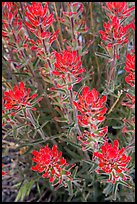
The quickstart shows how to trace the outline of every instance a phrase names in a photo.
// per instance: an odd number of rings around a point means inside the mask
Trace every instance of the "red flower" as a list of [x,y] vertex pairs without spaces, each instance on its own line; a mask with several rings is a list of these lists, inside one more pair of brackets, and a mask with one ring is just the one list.
[[120,24],[120,20],[116,17],[111,17],[111,21],[108,21],[108,23],[104,23],[104,27],[105,31],[102,30],[98,32],[101,34],[101,39],[105,41],[106,42],[108,47],[113,47],[113,46],[118,44],[123,45],[128,42],[127,29],[128,29],[127,26],[123,26]]
[[135,8],[135,6],[133,6],[130,8],[128,8],[128,6],[127,2],[106,2],[106,6],[108,7],[103,7],[106,9],[110,11],[112,13],[108,13],[106,14],[110,17],[112,15],[117,17],[121,19],[125,18],[131,15],[131,13]]
[[36,40],[35,41],[32,39],[29,40],[30,46],[32,51],[36,51],[36,55],[44,60],[48,59],[47,58],[45,54],[45,51],[42,46],[43,42],[43,39],[46,38],[46,43],[50,44],[51,45],[57,38],[59,30],[55,31],[52,35],[52,33],[48,31],[46,31],[42,33],[41,34],[40,38],[39,38]]
[[[5,171],[2,171],[2,176],[3,176],[7,173]],[[5,164],[2,164],[2,168],[4,165]]]
[[62,156],[62,152],[58,152],[57,146],[55,145],[54,144],[51,150],[48,146],[47,144],[46,146],[42,148],[41,146],[40,151],[41,152],[38,152],[34,150],[32,153],[34,156],[34,157],[32,160],[37,163],[37,165],[32,167],[33,172],[34,171],[38,171],[40,173],[45,173],[41,176],[44,178],[49,178],[49,180],[51,183],[55,183],[52,185],[61,184],[66,181],[67,181],[71,179],[70,177],[71,173],[70,174],[69,168],[67,171],[68,165],[69,166],[65,159]]
[[10,10],[10,9],[13,5],[13,2],[2,2],[2,6],[3,8],[6,7]]
[[[38,94],[32,94],[34,95],[30,96],[30,88],[26,89],[24,85],[24,82],[20,82],[19,86],[14,86],[14,90],[10,90],[4,93],[4,101],[5,101],[4,105],[5,109],[10,110],[16,111],[13,113],[15,113],[25,107],[25,108],[29,108],[33,110],[36,110],[36,108],[33,108],[32,105],[33,105],[31,101],[38,96],[36,95]],[[40,97],[39,102],[41,99]]]
[[81,81],[82,77],[78,77],[84,72],[85,72],[85,69],[81,67],[82,64],[81,57],[80,55],[79,57],[77,51],[72,51],[64,50],[63,52],[59,53],[55,52],[56,61],[54,65],[55,65],[55,71],[54,69],[53,74],[66,81],[66,84],[70,84],[71,85],[77,83]]
[[132,136],[133,137],[135,133],[135,117],[133,117],[129,119],[124,118],[123,120],[124,124],[124,126],[122,130],[123,135],[127,134]]
[[15,34],[15,30],[19,32],[22,27],[22,19],[21,21],[18,17],[18,8],[15,2],[2,2],[3,10],[2,28],[2,36],[7,40],[11,37],[9,37],[11,33],[12,36],[14,32]]
[[[66,16],[71,17],[69,18],[73,17],[77,16],[77,15],[82,13],[84,9],[84,7],[82,3],[80,2],[72,2],[68,3],[68,5],[69,11],[65,12],[63,12],[63,15]],[[73,11],[75,12],[72,12]]]
[[136,85],[134,84],[135,80],[135,74],[131,73],[129,73],[129,75],[125,77],[125,79],[126,83],[127,83],[132,86]]
[[53,13],[49,15],[47,15],[48,7],[48,3],[47,1],[44,5],[40,2],[32,2],[32,4],[27,6],[26,5],[27,12],[26,10],[26,15],[29,21],[29,22],[27,21],[25,22],[30,31],[34,33],[37,37],[43,39],[48,37],[48,38],[52,36],[50,32],[47,32],[47,30],[51,25],[54,21]]
[[99,123],[105,120],[105,118],[104,114],[106,113],[107,109],[105,106],[105,101],[106,103],[107,97],[105,96],[101,96],[103,97],[99,98],[99,93],[94,87],[91,92],[89,88],[90,87],[85,86],[82,91],[82,95],[78,94],[78,101],[73,101],[73,104],[76,106],[77,110],[81,112],[81,115],[78,115],[78,120],[80,125],[84,127],[88,127],[90,123],[91,128],[94,123],[95,127]]
[[126,65],[124,69],[130,74],[127,76],[126,75],[125,81],[132,86],[135,86],[135,54],[127,54],[126,59]]
[[126,93],[126,98],[127,96],[126,101],[127,102],[122,102],[122,105],[125,106],[129,107],[130,108],[135,108],[135,96],[131,96],[130,94]]
[[97,173],[100,173],[100,170],[102,170],[106,173],[109,174],[110,177],[108,181],[114,183],[120,179],[125,180],[127,179],[125,172],[129,171],[127,168],[127,166],[131,158],[130,156],[126,156],[125,152],[125,148],[123,146],[123,148],[119,150],[118,145],[119,147],[119,143],[118,140],[114,140],[114,146],[106,141],[102,147],[100,152],[94,152],[94,156],[99,158],[99,162],[98,166]]
[[40,25],[43,26],[49,27],[54,21],[53,14],[49,14],[51,15],[47,16],[48,7],[48,3],[46,3],[45,2],[44,7],[41,2],[32,2],[32,4],[27,6],[28,7],[26,7],[28,11],[26,11],[26,15],[28,19],[30,22],[31,23],[26,22],[26,24],[30,29],[30,30],[34,31],[35,29],[36,28],[40,26]]

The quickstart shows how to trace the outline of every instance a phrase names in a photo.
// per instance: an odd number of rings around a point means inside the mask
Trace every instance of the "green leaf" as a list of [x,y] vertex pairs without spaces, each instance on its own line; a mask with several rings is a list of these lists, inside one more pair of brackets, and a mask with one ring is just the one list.
[[120,126],[112,126],[112,128],[117,129],[122,129],[123,128],[123,124]]
[[67,123],[68,122],[66,118],[62,117],[57,117],[53,119],[58,122],[62,122]]
[[18,193],[16,197],[15,202],[18,202],[20,200],[22,193],[21,189],[22,191],[22,186],[24,181],[22,181],[20,185]]
[[30,143],[25,143],[17,147],[19,148],[16,149],[20,149],[22,147],[27,146],[31,146],[36,145],[40,143],[43,143],[44,142],[43,139],[39,139],[35,141]]
[[14,75],[22,75],[31,76],[27,73],[23,73],[17,72],[15,73],[11,73]]
[[26,150],[28,151],[26,151],[21,155],[25,155],[29,153],[33,150],[33,147],[31,146]]
[[112,192],[113,184],[112,183],[108,183],[106,187],[107,188],[104,188],[103,192],[106,196],[110,194]]
[[69,144],[70,144],[76,148],[81,149],[81,146],[66,139],[65,141]]
[[35,181],[36,180],[31,180],[27,185],[27,191],[26,196],[29,196],[30,192]]
[[73,171],[72,176],[74,178],[76,178],[76,175],[78,170],[78,166],[77,165]]
[[23,201],[26,196],[27,192],[27,183],[25,183],[23,187],[20,189],[21,193],[21,195],[20,200]]
[[38,181],[36,185],[37,185],[37,187],[38,193],[41,194],[40,189]]
[[17,196],[15,200],[15,202],[22,201],[23,201],[26,196],[29,196],[30,192],[35,181],[36,180],[32,180],[28,182],[26,181],[23,186],[22,185],[18,192]]
[[95,55],[98,56],[99,56],[103,58],[110,59],[112,58],[108,55],[102,53],[96,52]]
[[69,196],[73,196],[73,188],[72,183],[73,182],[69,181],[66,183],[68,184],[68,188]]
[[81,157],[79,155],[74,152],[74,150],[72,151],[66,147],[63,148],[68,152],[71,157],[72,155],[72,158],[77,159],[79,159],[80,161]]

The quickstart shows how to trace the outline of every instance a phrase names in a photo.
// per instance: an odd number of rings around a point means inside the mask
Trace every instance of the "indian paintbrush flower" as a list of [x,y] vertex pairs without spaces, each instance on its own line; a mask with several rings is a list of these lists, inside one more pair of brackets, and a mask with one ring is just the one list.
[[104,30],[105,31],[101,30],[98,32],[102,35],[100,36],[102,40],[106,42],[107,46],[108,47],[112,47],[116,45],[120,45],[122,46],[127,43],[128,43],[128,39],[127,32],[128,27],[126,26],[121,25],[120,20],[115,16],[113,17],[111,17],[110,21],[107,21],[109,22],[103,24],[104,26]]
[[[2,176],[3,176],[7,173],[5,171],[2,171]],[[2,164],[2,168],[4,165],[5,164]]]
[[[12,110],[14,115],[15,114],[20,110],[22,110],[22,108],[28,108],[34,110],[36,110],[37,109],[33,107],[33,103],[32,100],[34,100],[37,96],[37,94],[34,94],[30,96],[30,92],[31,90],[29,87],[28,89],[24,86],[24,82],[20,82],[19,86],[15,85],[13,90],[11,90],[4,92],[4,105],[5,109],[10,110]],[[40,98],[36,101],[38,102],[39,101],[43,99],[41,98]]]
[[65,50],[60,53],[56,52],[55,53],[56,62],[54,63],[55,69],[52,73],[54,75],[62,79],[62,83],[64,83],[68,85],[69,86],[78,83],[82,80],[82,77],[80,76],[84,71],[85,73],[85,69],[81,67],[82,65],[81,56],[79,56],[77,51],[74,50],[74,51]]
[[108,12],[109,10],[109,14],[107,11],[107,15],[110,17],[111,16],[115,16],[122,20],[124,18],[126,18],[130,16],[132,11],[135,9],[135,6],[133,6],[129,8],[128,9],[128,5],[127,2],[106,2],[106,7],[104,6],[103,8],[107,10]]
[[42,177],[44,178],[48,178],[50,182],[54,185],[61,184],[65,184],[63,185],[67,186],[67,181],[72,180],[71,175],[70,169],[69,165],[64,157],[62,157],[62,152],[60,152],[58,151],[58,147],[55,145],[54,144],[52,148],[47,147],[49,146],[47,144],[45,147],[41,147],[39,152],[35,150],[31,153],[35,156],[34,157],[32,160],[37,163],[35,167],[34,165],[31,170],[36,171],[40,173],[43,173]]
[[125,68],[124,68],[127,73],[128,71],[129,75],[125,77],[125,81],[131,86],[133,86],[131,87],[135,86],[135,54],[133,53],[131,54],[127,54],[126,59],[126,63],[125,61],[126,65]]
[[[47,2],[44,4],[43,4],[40,2],[32,2],[32,4],[28,6],[26,6],[26,17],[27,17],[29,21],[26,21],[25,23],[29,30],[33,33],[40,39],[45,39],[46,37],[46,41],[48,38],[49,43],[52,43],[57,37],[57,30],[52,36],[52,33],[48,31],[49,27],[51,26],[54,21],[54,13],[48,14],[48,2]],[[53,38],[55,39],[50,39]]]
[[126,175],[129,170],[127,167],[130,161],[131,157],[126,155],[125,153],[125,149],[123,146],[120,150],[119,148],[119,144],[118,140],[114,140],[114,146],[112,146],[112,144],[107,141],[104,144],[98,152],[94,152],[94,157],[96,157],[99,159],[99,163],[96,172],[99,173],[104,172],[108,174],[109,176],[108,182],[110,182],[114,183],[119,180],[127,180],[128,176]]
[[82,91],[82,95],[78,94],[78,101],[73,101],[73,104],[76,106],[77,110],[82,114],[78,115],[78,121],[80,125],[80,126],[87,127],[90,125],[92,129],[93,124],[94,125],[96,126],[99,123],[103,122],[105,119],[104,113],[105,114],[107,110],[107,109],[105,106],[105,105],[107,98],[105,95],[100,98],[99,96],[99,92],[94,88],[90,91],[89,87],[85,86]]

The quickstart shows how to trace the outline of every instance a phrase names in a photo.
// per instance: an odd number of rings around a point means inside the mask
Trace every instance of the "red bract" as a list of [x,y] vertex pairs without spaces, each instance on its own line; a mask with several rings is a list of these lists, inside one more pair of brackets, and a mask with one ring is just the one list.
[[56,145],[53,145],[52,149],[49,148],[47,144],[45,147],[41,147],[39,152],[34,150],[32,153],[34,156],[34,158],[32,160],[37,163],[37,165],[32,167],[33,172],[34,171],[38,171],[40,173],[45,173],[41,176],[44,178],[49,178],[49,181],[55,185],[65,183],[65,181],[71,180],[71,176],[70,178],[71,173],[68,168],[69,165],[68,164],[62,155],[62,152],[59,152]]
[[21,21],[18,17],[18,8],[15,2],[2,2],[3,4],[3,15],[2,24],[3,22],[2,27],[2,36],[6,38],[7,40],[9,37],[9,35],[14,33],[18,30],[19,31],[22,27],[22,19]]
[[43,33],[41,33],[41,37],[34,41],[33,39],[29,39],[30,46],[32,51],[36,51],[36,55],[44,60],[48,59],[47,58],[47,56],[45,54],[45,49],[43,47],[43,39],[46,38],[46,45],[51,45],[57,38],[59,30],[58,30],[52,34],[51,32],[47,31]]
[[130,74],[126,77],[125,78],[126,83],[127,83],[132,86],[136,85],[134,84],[135,82],[135,74],[133,73],[128,73]]
[[2,7],[4,8],[7,7],[10,11],[10,9],[13,5],[13,2],[2,2]]
[[129,75],[125,77],[125,80],[129,85],[134,86],[135,86],[135,54],[127,54],[126,59],[126,65],[124,69],[129,73]]
[[[2,171],[2,176],[3,176],[7,173],[5,171]],[[5,164],[2,164],[2,168],[4,165]]]
[[69,11],[65,12],[63,12],[63,15],[70,17],[71,18],[72,17],[76,18],[74,17],[76,16],[83,12],[84,8],[83,4],[79,2],[72,2],[68,3],[68,5]]
[[6,173],[7,172],[2,171],[2,175],[3,177]]
[[[10,110],[12,110],[14,114],[15,113],[20,110],[22,110],[22,108],[29,108],[33,110],[35,110],[37,109],[32,107],[33,103],[32,105],[32,100],[37,97],[37,94],[32,94],[34,95],[30,96],[30,90],[31,92],[30,88],[26,89],[24,85],[24,82],[20,82],[19,86],[14,86],[14,89],[12,90],[10,90],[6,92],[4,92],[4,101],[5,101],[4,105],[5,109]],[[42,98],[38,99],[41,100],[41,99]]]
[[135,134],[135,117],[133,117],[129,119],[124,118],[123,120],[124,124],[124,126],[122,130],[122,133],[125,135],[126,134],[130,135],[130,133],[133,137],[134,135],[132,134]]
[[120,20],[116,17],[111,17],[111,21],[108,21],[108,23],[104,23],[104,27],[105,31],[102,30],[98,32],[102,35],[100,36],[102,40],[103,40],[107,43],[107,47],[113,47],[115,45],[120,44],[122,46],[126,43],[128,42],[127,29],[128,29],[127,26],[124,26],[120,24]]
[[26,21],[26,23],[29,27],[31,30],[31,28],[34,29],[38,26],[42,25],[48,27],[54,22],[53,14],[52,14],[48,16],[47,15],[48,7],[48,3],[47,3],[43,5],[42,4],[41,2],[32,2],[32,4],[27,6],[26,9],[29,11],[26,11],[26,15],[30,22],[29,25]]
[[106,6],[108,7],[103,7],[106,9],[110,11],[112,13],[108,13],[106,14],[110,17],[112,15],[117,17],[121,19],[125,18],[131,15],[131,13],[135,8],[135,6],[133,6],[130,8],[128,8],[128,6],[127,2],[106,2]]
[[11,23],[13,19],[13,17],[15,17],[16,16],[18,12],[18,8],[16,4],[16,2],[2,2],[2,8],[3,6],[2,10],[3,8],[3,14],[4,18],[6,18],[8,23]]
[[130,170],[128,170],[127,166],[130,161],[131,157],[130,156],[126,156],[125,152],[125,148],[123,146],[123,148],[119,150],[119,144],[118,140],[114,140],[114,146],[106,141],[102,147],[101,146],[101,151],[97,152],[94,152],[94,156],[99,158],[99,162],[98,166],[97,173],[101,173],[98,171],[102,170],[106,173],[109,174],[110,177],[108,181],[109,182],[115,183],[117,181],[123,179],[121,180],[126,180],[127,178],[126,173]]
[[121,105],[129,107],[130,108],[135,108],[135,96],[131,96],[130,94],[126,93],[126,101],[121,103],[123,104]]
[[47,30],[51,25],[54,21],[53,13],[48,15],[47,16],[48,9],[48,5],[47,1],[44,5],[40,2],[32,2],[32,4],[28,6],[26,6],[26,15],[29,21],[29,22],[27,21],[25,22],[30,31],[34,33],[38,38],[42,38],[43,39],[49,37],[49,34],[51,37],[51,33],[49,32],[47,32]]
[[85,69],[81,67],[82,65],[81,56],[78,56],[78,55],[77,51],[72,51],[64,50],[63,52],[59,53],[55,52],[56,61],[54,65],[55,65],[55,69],[52,73],[62,79],[65,83],[66,84],[72,85],[77,83],[81,81],[82,79],[82,77],[80,76],[84,71],[85,73]]
[[93,124],[94,126],[99,125],[97,124],[105,120],[105,118],[104,114],[106,113],[107,109],[105,106],[105,105],[107,98],[106,96],[101,96],[103,97],[99,98],[99,93],[94,87],[91,92],[89,88],[90,87],[85,86],[82,91],[82,95],[78,94],[78,101],[73,101],[73,102],[76,107],[79,112],[80,110],[81,115],[78,115],[78,120],[80,125],[84,127],[88,127],[90,125],[92,129]]

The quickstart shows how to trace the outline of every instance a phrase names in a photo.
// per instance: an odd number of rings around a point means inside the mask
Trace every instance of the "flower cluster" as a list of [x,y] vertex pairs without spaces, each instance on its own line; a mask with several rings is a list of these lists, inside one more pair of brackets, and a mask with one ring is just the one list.
[[106,173],[109,174],[109,178],[108,182],[110,182],[114,183],[119,180],[127,180],[127,178],[126,173],[130,170],[128,170],[127,166],[129,163],[131,158],[130,156],[126,156],[125,152],[125,148],[123,146],[123,148],[119,150],[119,144],[118,140],[114,140],[114,146],[106,141],[102,147],[100,152],[94,152],[94,156],[99,158],[99,162],[98,166],[97,173],[100,173],[101,170]]
[[[85,73],[85,69],[81,67],[82,63],[81,58],[82,57],[78,55],[77,51],[73,51],[65,50],[64,51],[60,53],[56,52],[55,53],[56,62],[54,64],[55,68],[52,74],[58,76],[61,80],[62,78],[61,83],[65,84],[64,83],[70,87],[71,85],[72,87],[74,83],[75,84],[81,81],[82,79],[82,77],[80,76],[84,71]],[[59,84],[61,85],[63,84]]]
[[100,139],[104,137],[107,133],[108,131],[108,127],[99,128],[99,125],[105,120],[105,116],[104,116],[107,110],[107,109],[105,106],[105,105],[107,98],[106,96],[99,97],[99,92],[94,88],[90,91],[89,87],[85,86],[82,91],[82,95],[78,94],[78,101],[73,101],[73,103],[78,111],[81,113],[77,116],[78,120],[80,126],[89,128],[90,132],[86,131],[81,135],[78,136],[78,139],[82,142],[82,146],[83,150],[86,150],[92,147],[92,149],[94,149],[93,147],[97,145]]
[[128,8],[128,6],[127,2],[106,2],[106,7],[103,7],[108,11],[110,12],[106,14],[109,16],[110,16],[112,15],[117,17],[122,20],[124,18],[126,18],[130,16],[132,11],[135,9],[135,6],[133,6],[130,8]]
[[[7,173],[5,171],[2,171],[2,176],[3,176]],[[2,168],[4,165],[5,164],[2,164]]]
[[123,135],[128,134],[130,135],[130,133],[132,137],[134,133],[135,135],[135,117],[133,116],[132,118],[128,119],[124,118],[124,120],[123,118],[124,126],[122,130]]
[[[13,111],[13,115],[16,114],[16,113],[24,108],[28,108],[34,110],[35,110],[37,109],[33,107],[34,103],[33,105],[32,100],[36,98],[37,96],[37,94],[32,94],[34,95],[30,96],[30,90],[31,92],[30,88],[26,89],[24,85],[24,82],[20,82],[19,86],[15,85],[13,90],[11,90],[4,92],[4,102],[5,100],[4,106],[6,110],[11,110]],[[40,101],[42,98],[39,99],[39,100]],[[38,100],[37,101],[38,103]]]
[[34,165],[32,168],[33,171],[38,171],[39,173],[43,173],[42,177],[45,178],[49,178],[49,181],[54,185],[61,184],[65,184],[66,187],[67,185],[66,181],[72,180],[71,175],[70,169],[68,164],[62,155],[62,152],[59,152],[57,146],[55,145],[54,144],[51,150],[48,146],[47,144],[45,147],[41,147],[39,152],[34,150],[32,153],[34,156],[34,158],[32,160],[37,163],[35,167]]
[[43,39],[46,38],[46,42],[44,42],[47,48],[49,44],[51,45],[57,38],[59,30],[58,30],[52,34],[50,32],[46,32],[46,34],[42,35],[44,34],[41,34],[41,38],[38,38],[38,39],[34,41],[33,39],[29,39],[29,43],[32,51],[36,51],[36,55],[44,60],[48,59],[47,58],[45,55],[45,49],[43,47]]
[[69,17],[75,17],[73,16],[78,15],[78,12],[82,13],[84,9],[84,7],[82,3],[78,2],[69,2],[68,6],[69,10],[70,11],[64,12],[63,11],[63,15],[65,15]]
[[[27,20],[25,23],[27,27],[37,38],[35,41],[33,39],[29,39],[31,50],[35,50],[38,57],[43,58],[41,59],[46,60],[47,58],[48,51],[52,43],[57,39],[59,31],[59,29],[58,29],[53,33],[50,32],[50,28],[54,21],[54,15],[53,13],[49,14],[51,13],[48,14],[48,6],[49,2],[33,2],[28,6],[27,4],[25,15],[26,13]],[[46,53],[46,57],[45,55]]]
[[[31,31],[36,33],[34,34],[38,34],[38,32],[41,32],[41,35],[43,31],[42,30],[45,26],[47,28],[51,26],[51,25],[54,21],[53,14],[49,14],[51,15],[47,16],[48,7],[48,3],[44,4],[46,5],[42,5],[42,3],[38,2],[32,2],[32,4],[26,7],[26,13],[25,13],[27,17],[30,22],[30,24],[27,20],[26,23],[26,24],[30,30]],[[41,29],[40,31],[39,28],[41,25]]]
[[[130,85],[131,87],[135,87],[135,57],[134,50],[132,50],[131,54],[127,54],[126,59],[125,65],[126,63],[126,65],[124,69],[129,73],[128,76],[125,77],[125,79],[126,83]],[[132,109],[135,107],[135,96],[128,93],[126,93],[126,98],[125,100],[127,101],[122,102],[122,105],[126,106]]]
[[[13,36],[13,33],[16,40],[18,40],[17,38],[18,36],[16,31],[18,31],[19,34],[19,32],[22,28],[22,21],[18,16],[18,8],[15,2],[2,2],[3,10],[2,29],[2,36],[7,40],[11,39],[9,37],[9,36]],[[14,30],[13,28],[14,26]]]
[[126,106],[132,109],[135,108],[135,96],[134,95],[132,96],[128,93],[126,93],[126,101],[122,102],[122,105]]
[[6,25],[10,24],[11,27],[12,21],[13,21],[16,16],[17,18],[18,9],[16,3],[12,2],[2,2],[3,15],[4,19],[5,17],[8,24]]
[[116,45],[120,45],[122,46],[127,43],[128,43],[128,37],[127,30],[128,32],[129,28],[133,28],[134,30],[134,22],[130,22],[129,24],[125,25],[123,25],[123,19],[128,17],[132,14],[130,13],[135,9],[135,5],[130,8],[128,8],[127,2],[106,2],[106,6],[103,6],[103,8],[107,11],[106,13],[110,20],[106,23],[104,23],[104,32],[103,30],[99,31],[101,39],[106,42],[106,47],[110,48]]
[[[125,77],[125,79],[126,83],[130,85],[132,89],[135,87],[135,57],[134,48],[129,55],[129,52],[126,57],[126,61],[125,63],[126,65],[124,69],[125,69],[127,73],[128,71],[128,76]],[[134,116],[132,117],[127,119],[125,118],[123,119],[124,125],[123,130],[122,128],[122,132],[125,136],[125,132],[126,133],[132,137],[133,139],[135,136],[135,118]],[[132,111],[134,110],[135,106],[135,95],[133,91],[133,94],[131,89],[131,93],[126,93],[126,98],[125,96],[123,103],[122,101],[122,105],[127,107],[131,109],[132,109]]]
[[[61,17],[57,17],[57,18],[60,22],[60,23],[65,25],[65,28],[68,33],[68,34],[73,35],[72,42],[72,47],[75,49],[79,50],[82,56],[88,53],[88,51],[87,49],[83,49],[86,51],[83,51],[82,47],[83,47],[85,43],[85,39],[83,35],[82,37],[82,34],[87,32],[89,29],[86,22],[85,17],[86,13],[82,11],[84,11],[84,6],[82,2],[69,2],[68,4],[68,8],[67,6],[65,10],[64,8]],[[64,40],[63,38],[63,42],[64,46],[66,43],[66,47],[68,46],[68,42],[66,39],[66,35]],[[85,48],[86,48],[91,45],[91,40],[86,46]],[[69,29],[72,28],[72,31]]]
[[107,43],[107,47],[112,47],[119,44],[119,45],[123,46],[124,44],[128,42],[127,30],[127,26],[125,26],[121,25],[120,18],[119,20],[116,16],[114,17],[110,17],[110,20],[112,20],[107,22],[109,23],[104,23],[104,27],[105,31],[101,30],[99,33],[101,34],[101,39]]
[[126,63],[125,61],[126,65],[125,68],[124,68],[126,72],[130,73],[128,74],[130,75],[126,76],[125,80],[130,86],[134,87],[135,85],[135,54],[131,53],[133,54],[127,54],[126,59]]
[[94,88],[90,91],[89,87],[85,86],[82,91],[82,95],[78,94],[78,101],[73,101],[73,102],[77,109],[81,113],[78,117],[79,124],[84,127],[88,127],[90,124],[91,128],[93,125],[97,125],[99,123],[104,121],[105,119],[104,113],[105,114],[107,110],[107,109],[105,106],[105,105],[107,98],[106,96],[101,96],[103,97],[99,98],[99,92]]
[[27,21],[25,22],[29,30],[33,33],[40,39],[44,39],[48,40],[49,38],[49,43],[51,43],[51,41],[52,33],[46,30],[52,25],[52,24],[54,21],[53,13],[49,14],[49,15],[47,14],[48,10],[48,3],[47,1],[44,5],[40,2],[32,2],[32,4],[28,6],[26,6],[26,11],[25,13],[29,21],[29,22]]

